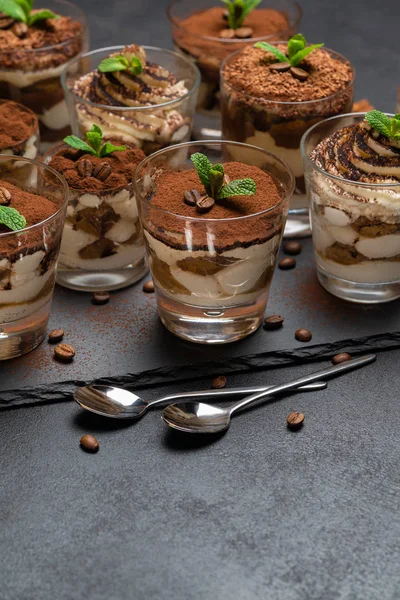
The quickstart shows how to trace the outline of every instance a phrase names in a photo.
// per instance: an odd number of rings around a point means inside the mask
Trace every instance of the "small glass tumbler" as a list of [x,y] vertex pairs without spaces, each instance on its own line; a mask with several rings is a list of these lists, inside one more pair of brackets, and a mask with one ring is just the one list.
[[2,51],[1,62],[8,65],[7,69],[0,69],[0,97],[4,99],[10,99],[25,105],[37,114],[40,125],[42,149],[46,149],[63,138],[71,132],[68,113],[60,80],[60,76],[70,58],[88,50],[88,30],[86,16],[78,6],[66,0],[46,0],[46,8],[61,16],[69,17],[73,20],[79,22],[82,28],[76,36],[58,44],[36,48],[12,48],[8,51]]
[[[186,340],[206,344],[220,344],[239,340],[256,330],[262,321],[288,210],[289,200],[294,188],[294,178],[287,166],[275,156],[261,149],[238,143],[208,141],[203,143],[193,142],[165,149],[145,159],[138,167],[135,174],[135,186],[149,263],[155,287],[160,318],[168,330]],[[156,181],[163,169],[185,170],[194,168],[189,156],[196,152],[204,153],[212,163],[226,163],[237,159],[240,150],[240,163],[256,166],[270,175],[276,184],[280,201],[267,210],[247,216],[225,219],[180,216],[154,207],[150,201],[156,189]],[[262,231],[262,237],[255,236],[254,230]]]
[[85,99],[75,93],[73,89],[76,80],[96,70],[101,62],[111,54],[123,50],[125,46],[115,46],[92,51],[77,57],[69,63],[62,75],[62,83],[65,91],[73,133],[82,138],[94,123],[100,126],[105,138],[117,140],[121,143],[134,145],[140,148],[148,155],[164,147],[189,140],[191,133],[198,89],[200,81],[200,74],[196,66],[185,57],[166,49],[144,46],[148,62],[162,66],[185,83],[188,92],[178,99],[151,106],[138,106],[130,107],[99,104]]
[[[315,123],[337,114],[347,113],[352,110],[354,90],[354,77],[346,88],[329,97],[303,102],[278,102],[257,97],[248,96],[238,89],[232,88],[224,78],[224,69],[237,57],[237,52],[226,59],[221,68],[221,92],[222,138],[255,145],[273,153],[283,160],[292,170],[296,179],[296,188],[290,204],[289,215],[284,234],[284,238],[309,236],[311,234],[308,211],[308,206],[304,178],[304,172],[300,148],[300,141],[305,132]],[[348,63],[347,59],[332,50],[326,50],[337,60]]]
[[218,26],[214,36],[204,35],[198,31],[193,31],[184,26],[188,18],[210,9],[216,9],[216,0],[197,0],[195,4],[192,0],[173,0],[169,5],[167,13],[171,26],[172,39],[175,47],[181,54],[190,58],[199,67],[201,74],[201,81],[196,110],[193,135],[195,139],[220,139],[221,134],[219,85],[219,71],[222,63],[231,53],[260,41],[285,40],[289,39],[298,29],[302,14],[299,4],[293,0],[263,0],[262,8],[274,10],[285,15],[287,22],[287,26],[273,33],[260,37],[226,39],[218,36]]
[[[10,184],[32,195],[32,200],[37,196],[45,197],[54,204],[55,212],[42,222],[15,232],[0,233],[0,360],[10,359],[29,352],[43,340],[49,316],[56,274],[56,268],[68,196],[68,187],[64,179],[53,170],[37,162],[24,158],[8,157],[8,162],[26,163],[23,169],[4,170],[0,162],[0,186]],[[26,170],[30,168],[29,186],[26,185]],[[23,172],[22,181],[19,177]]]
[[301,149],[303,157],[306,183],[309,200],[312,231],[318,278],[323,287],[336,296],[345,300],[360,303],[378,303],[390,301],[400,297],[400,184],[371,183],[352,181],[328,173],[315,164],[310,157],[317,145],[327,137],[344,127],[355,126],[364,119],[365,113],[355,113],[333,117],[315,125],[305,134],[301,142]]

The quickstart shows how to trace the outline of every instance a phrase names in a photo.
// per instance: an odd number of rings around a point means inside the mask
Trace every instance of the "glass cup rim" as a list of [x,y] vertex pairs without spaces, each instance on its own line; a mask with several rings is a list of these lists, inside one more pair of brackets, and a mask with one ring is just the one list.
[[[250,99],[262,100],[268,103],[280,106],[308,106],[317,105],[318,103],[333,99],[341,94],[343,94],[349,90],[354,84],[356,76],[356,71],[353,65],[345,56],[338,52],[329,48],[324,47],[323,49],[348,63],[352,70],[352,78],[348,84],[342,89],[337,91],[332,94],[316,99],[301,101],[283,101],[272,99],[265,99],[250,95],[240,91],[240,94],[244,97]],[[224,59],[221,65],[220,71],[221,83],[225,83],[224,69],[228,62],[245,49],[241,48]],[[275,41],[270,43],[272,45],[287,44],[287,41]],[[238,91],[234,88],[231,88],[235,91]]]
[[160,150],[147,157],[139,163],[135,170],[133,178],[133,182],[135,193],[137,200],[142,197],[138,185],[140,171],[154,158],[171,151],[186,147],[191,147],[199,145],[210,146],[220,146],[231,145],[246,148],[250,150],[255,150],[272,159],[283,167],[287,173],[290,179],[290,188],[280,200],[280,201],[270,208],[248,215],[220,219],[216,218],[209,218],[191,217],[182,215],[178,215],[167,210],[156,207],[152,207],[155,211],[172,216],[179,220],[194,222],[221,223],[242,221],[251,218],[267,214],[282,206],[283,203],[289,201],[295,189],[295,178],[293,173],[289,166],[282,160],[272,153],[259,147],[248,144],[226,140],[203,140],[199,141],[192,141],[174,145]]
[[64,198],[59,208],[51,215],[42,221],[33,225],[24,228],[19,230],[4,233],[0,233],[0,239],[4,239],[8,237],[27,233],[42,227],[56,218],[65,208],[68,202],[69,188],[66,181],[57,171],[40,161],[21,157],[13,157],[0,153],[0,159],[6,158],[13,162],[24,162],[50,172],[58,180],[63,191]]
[[[357,117],[361,120],[364,118],[367,113],[363,112],[358,112],[356,113],[348,113],[334,116],[323,120],[315,124],[306,131],[303,135],[300,144],[300,150],[304,161],[321,174],[327,177],[343,183],[364,188],[380,189],[385,188],[400,188],[400,183],[373,183],[353,181],[330,173],[326,171],[314,163],[308,155],[305,149],[305,145],[309,137],[318,127],[330,122],[344,118]],[[395,116],[391,113],[385,113],[387,116],[391,117]]]
[[[28,107],[20,103],[13,100],[4,99],[0,99],[0,106],[7,103],[11,103],[18,106],[17,107],[21,107],[27,112],[31,113],[32,117],[34,117],[35,123],[35,127],[31,135],[24,139],[18,142],[11,145],[5,146],[2,148],[0,148],[0,154],[3,154],[3,150],[7,148],[12,149],[18,146],[27,142],[35,133],[38,134],[39,132],[39,121],[37,115]],[[9,158],[12,158],[11,154]]]
[[153,46],[143,45],[142,47],[146,50],[161,52],[177,58],[182,61],[194,71],[195,75],[195,80],[192,86],[185,95],[177,99],[168,101],[160,104],[143,106],[128,107],[114,106],[96,103],[76,95],[67,84],[67,75],[71,67],[79,61],[92,56],[98,53],[103,52],[111,53],[122,49],[126,47],[125,45],[104,47],[93,50],[77,55],[66,64],[61,74],[61,83],[66,95],[70,96],[78,103],[82,103],[92,107],[120,112],[137,112],[153,110],[161,108],[171,107],[193,96],[197,91],[200,84],[201,76],[198,67],[191,61],[187,58],[171,50]]
[[[226,39],[212,36],[200,35],[199,39],[225,44],[234,46],[239,43],[244,44],[248,40],[244,39]],[[167,7],[167,16],[171,24],[180,29],[187,32],[186,28],[180,24],[178,20],[172,14],[173,7],[183,0],[172,0]],[[303,15],[303,10],[297,0],[288,0],[295,8],[297,12],[295,20],[289,24],[286,30],[290,31],[292,29],[298,27]],[[252,42],[264,41],[269,39],[275,35],[271,34],[255,38],[251,38]],[[278,5],[276,10],[279,10]]]

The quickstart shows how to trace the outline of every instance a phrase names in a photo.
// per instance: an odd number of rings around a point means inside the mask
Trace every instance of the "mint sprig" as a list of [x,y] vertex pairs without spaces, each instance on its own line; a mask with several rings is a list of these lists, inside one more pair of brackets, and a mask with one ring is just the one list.
[[14,208],[0,205],[0,224],[4,225],[13,231],[17,231],[22,229],[26,227],[27,222],[24,216],[20,214],[18,210]]
[[289,63],[291,67],[295,67],[300,63],[310,54],[315,50],[324,46],[324,44],[315,44],[307,46],[306,38],[301,34],[297,34],[288,40],[288,51],[286,55],[274,46],[266,42],[257,42],[254,46],[272,54],[278,59],[278,62],[282,62]]
[[365,118],[372,128],[382,135],[388,138],[393,140],[400,141],[400,113],[395,114],[392,118],[381,112],[377,110],[372,110],[365,115]]
[[112,143],[108,142],[103,143],[103,134],[101,128],[94,124],[93,123],[91,130],[86,133],[87,142],[73,135],[67,136],[63,141],[72,147],[83,151],[99,158],[105,157],[117,151],[122,151],[126,150],[126,146],[114,146]]
[[228,12],[228,24],[230,29],[237,29],[241,27],[246,17],[260,4],[261,0],[220,0],[226,5]]
[[106,58],[100,63],[98,67],[99,71],[103,73],[119,71],[129,70],[135,75],[140,75],[143,71],[143,65],[140,59],[136,56],[132,57],[131,62],[128,61],[127,58],[122,55],[118,55],[118,56]]
[[224,168],[222,164],[212,165],[208,158],[204,155],[200,153],[195,153],[190,157],[195,167],[200,180],[204,187],[208,195],[216,201],[242,195],[250,196],[256,194],[256,184],[253,179],[247,178],[232,181],[224,185]]
[[47,19],[52,18],[58,19],[60,16],[51,11],[46,9],[32,13],[33,5],[33,0],[0,0],[0,12],[1,12],[17,21],[26,23],[28,27],[31,26],[37,22]]

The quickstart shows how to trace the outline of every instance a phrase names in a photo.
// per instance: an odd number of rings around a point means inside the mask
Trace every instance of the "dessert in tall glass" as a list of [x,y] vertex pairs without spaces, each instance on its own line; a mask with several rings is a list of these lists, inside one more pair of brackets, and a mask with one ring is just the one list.
[[124,47],[105,48],[88,53],[72,61],[63,74],[62,79],[68,101],[73,132],[78,136],[84,135],[94,123],[101,127],[104,137],[117,139],[120,143],[135,145],[149,154],[166,146],[189,140],[200,77],[197,67],[187,59],[171,51],[156,48],[131,45]]
[[[240,339],[257,329],[262,320],[287,214],[289,199],[294,187],[294,179],[287,167],[277,158],[261,149],[229,142],[208,142],[203,145],[193,142],[161,151],[144,160],[136,171],[135,180],[137,196],[150,267],[155,287],[161,321],[170,331],[185,339],[202,343],[224,343]],[[240,147],[241,162],[233,160]]]
[[391,117],[375,110],[365,114],[356,114],[334,117],[316,125],[307,132],[302,141],[306,180],[311,207],[312,230],[318,276],[322,285],[333,294],[350,301],[365,303],[385,302],[400,297],[400,115]]
[[296,178],[296,190],[291,204],[285,236],[309,235],[310,231],[303,167],[300,150],[300,139],[307,129],[317,122],[331,116],[352,111],[354,73],[349,61],[333,51],[322,48],[322,43],[308,46],[303,35],[297,34],[286,43],[273,45],[262,42],[236,53],[227,59],[221,69],[222,134],[224,139],[231,139],[256,145],[274,153],[290,166]]
[[[38,120],[36,116],[31,110],[24,106],[15,102],[6,100],[0,100],[0,154],[13,157],[22,157],[31,159],[35,159],[38,153],[40,138]],[[8,162],[7,157],[3,156],[0,159],[0,164],[5,168],[7,164],[10,169],[26,167],[30,174],[30,166],[23,162],[19,164],[15,161]]]

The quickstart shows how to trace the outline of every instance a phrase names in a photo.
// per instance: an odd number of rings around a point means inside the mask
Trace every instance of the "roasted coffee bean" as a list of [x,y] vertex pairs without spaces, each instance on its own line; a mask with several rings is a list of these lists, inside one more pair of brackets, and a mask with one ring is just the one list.
[[303,413],[297,412],[293,412],[288,415],[287,420],[287,425],[290,429],[295,430],[299,429],[303,424],[305,419],[305,417]]
[[292,258],[284,258],[279,261],[278,266],[281,270],[289,270],[295,268],[296,264],[296,260]]
[[214,199],[206,195],[204,195],[198,199],[196,203],[197,211],[201,213],[205,213],[209,211],[213,207],[215,203]]
[[265,329],[270,330],[275,330],[280,328],[283,326],[284,318],[279,315],[272,315],[270,316],[265,318],[264,321],[264,325]]
[[7,206],[10,204],[11,198],[11,194],[8,189],[1,187],[0,188],[0,205],[4,205]]
[[111,173],[111,169],[110,165],[106,162],[99,162],[95,167],[93,171],[93,176],[101,181],[105,181],[108,178]]
[[227,39],[233,39],[235,36],[235,31],[232,29],[224,29],[220,31],[219,36],[220,38]]
[[226,387],[227,383],[227,378],[224,376],[216,376],[212,381],[211,387],[214,389],[221,389]]
[[302,249],[302,245],[297,241],[286,241],[283,246],[283,250],[286,254],[293,255],[297,255],[301,253]]
[[110,299],[110,295],[107,291],[103,291],[101,292],[97,292],[93,293],[91,299],[93,304],[98,305],[103,305],[108,303]]
[[336,365],[337,364],[338,364],[351,360],[351,355],[347,353],[339,353],[333,357],[331,362]]
[[64,330],[60,329],[53,329],[55,330],[50,331],[48,335],[48,342],[51,343],[56,343],[60,342],[63,338],[64,334]]
[[281,72],[281,73],[289,71],[290,67],[290,64],[287,62],[277,62],[279,63],[274,63],[268,66],[271,71]]
[[154,284],[152,280],[148,280],[150,281],[145,282],[142,289],[146,293],[153,293],[154,291]]
[[94,453],[98,451],[100,446],[98,441],[93,435],[87,434],[80,439],[80,444],[85,450],[89,452]]
[[240,27],[235,30],[235,34],[236,38],[242,39],[251,38],[253,35],[253,29],[250,27]]
[[63,343],[57,345],[54,349],[54,355],[56,359],[62,362],[71,362],[75,355],[75,351],[73,347],[70,345]]
[[303,342],[307,342],[311,340],[312,338],[312,334],[309,330],[302,328],[295,331],[295,338],[299,341]]
[[4,15],[3,14],[0,18],[0,30],[4,30],[8,29],[13,25],[14,21],[15,20],[11,18]]
[[93,172],[93,163],[88,159],[83,159],[78,162],[78,164],[77,168],[78,172],[81,177],[86,178],[91,177]]
[[191,206],[195,206],[197,201],[201,198],[201,194],[198,190],[194,189],[189,189],[191,190],[185,190],[184,195],[184,199],[185,203]]
[[291,67],[290,69],[292,76],[301,81],[305,81],[309,76],[308,72],[300,68],[296,67]]
[[18,37],[23,39],[26,35],[28,31],[28,29],[27,25],[23,22],[18,22],[13,25],[11,29],[14,34]]

